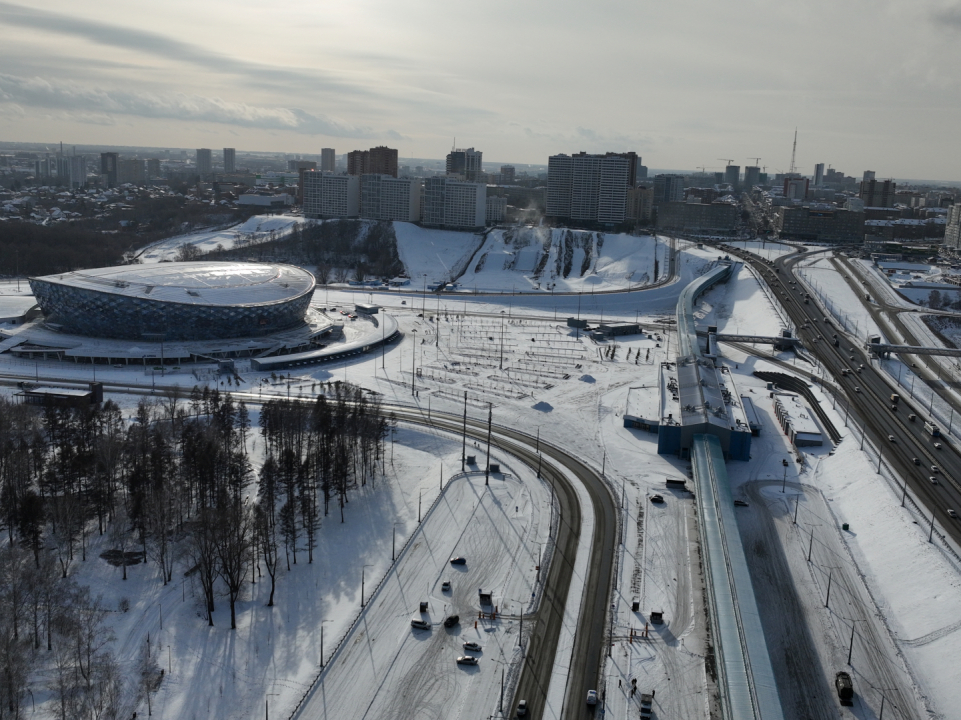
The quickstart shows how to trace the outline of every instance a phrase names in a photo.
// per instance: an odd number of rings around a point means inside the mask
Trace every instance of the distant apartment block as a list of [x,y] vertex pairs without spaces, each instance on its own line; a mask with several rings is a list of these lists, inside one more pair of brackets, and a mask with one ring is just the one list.
[[824,184],[824,177],[825,163],[819,163],[815,165],[814,180],[814,187],[819,188]]
[[296,160],[292,159],[287,161],[287,168],[288,172],[296,172],[298,173],[302,170],[313,171],[317,169],[317,165],[316,161]]
[[649,187],[639,186],[639,187],[627,189],[626,208],[627,219],[639,222],[648,222],[652,219],[653,199],[653,188]]
[[236,171],[236,148],[223,148],[223,157],[224,173],[228,174]]
[[515,182],[516,171],[514,166],[510,165],[503,165],[500,169],[500,183],[506,185],[514,184]]
[[658,229],[704,232],[725,233],[733,232],[736,228],[738,216],[738,209],[736,205],[726,202],[701,203],[697,202],[666,202],[658,205],[656,225]]
[[382,174],[397,178],[398,172],[398,150],[383,146],[379,146],[368,150],[356,150],[348,153],[348,164],[347,171],[349,175]]
[[740,166],[734,165],[729,165],[725,167],[724,181],[725,183],[735,187],[739,185],[740,181]]
[[483,172],[482,165],[482,151],[477,151],[473,148],[455,149],[447,155],[445,166],[446,174],[470,182],[476,182],[481,180]]
[[506,220],[507,198],[503,197],[488,196],[486,200],[486,222],[488,225],[502,223]]
[[484,227],[486,220],[486,185],[479,183],[473,183],[445,177],[430,177],[424,181],[424,199],[422,204],[421,221],[424,226],[469,229]]
[[109,188],[116,187],[118,183],[118,153],[114,152],[105,152],[101,154],[101,182],[104,187]]
[[332,173],[335,172],[336,158],[335,148],[322,148],[321,153],[321,165],[320,170],[323,172],[328,172]]
[[420,220],[420,207],[421,183],[418,179],[406,178],[396,178],[386,174],[367,174],[360,177],[360,217],[368,219],[390,221],[417,222]]
[[[873,171],[865,171],[865,177],[860,186],[859,197],[864,203],[866,207],[893,207],[895,199],[896,185],[892,180],[887,180],[880,182],[875,179]],[[871,177],[868,176],[870,172]]]
[[658,206],[663,203],[672,202],[682,202],[684,199],[684,192],[685,176],[676,174],[662,174],[654,176],[653,193],[653,202],[654,206]]
[[804,200],[808,196],[809,182],[808,178],[797,176],[792,177],[785,177],[783,181],[783,196],[788,199]]
[[947,221],[945,232],[945,238],[944,242],[946,246],[952,247],[957,249],[961,248],[961,204],[954,204],[948,208]]
[[118,161],[118,180],[119,184],[124,184],[128,183],[136,185],[143,185],[146,179],[145,166],[144,160],[138,159],[122,159]]
[[607,225],[618,224],[626,219],[627,189],[635,184],[637,157],[635,153],[594,155],[581,152],[571,156],[562,154],[549,157],[548,168],[547,215],[554,218],[567,219],[577,222],[598,223]]
[[755,186],[761,184],[760,179],[761,171],[760,167],[754,166],[746,166],[744,169],[744,186],[749,190]]
[[202,178],[212,175],[212,151],[206,148],[202,148],[196,150],[196,164],[197,174]]
[[863,241],[865,222],[864,213],[845,209],[821,209],[801,206],[793,207],[777,207],[777,213],[774,224],[779,236],[783,238],[819,242],[859,242]]
[[146,171],[147,179],[157,179],[162,177],[161,172],[161,162],[159,158],[146,159]]
[[360,209],[360,178],[352,175],[335,175],[318,172],[305,171],[303,175],[302,198],[304,216],[308,218],[335,218],[358,217]]

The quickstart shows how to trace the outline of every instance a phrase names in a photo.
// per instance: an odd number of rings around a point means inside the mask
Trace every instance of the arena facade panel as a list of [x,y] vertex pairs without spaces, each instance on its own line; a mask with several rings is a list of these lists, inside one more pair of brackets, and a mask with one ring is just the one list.
[[278,264],[224,262],[189,262],[123,266],[83,270],[28,279],[33,292],[48,322],[69,333],[115,339],[183,341],[263,336],[302,324],[316,285],[311,273],[294,266]]

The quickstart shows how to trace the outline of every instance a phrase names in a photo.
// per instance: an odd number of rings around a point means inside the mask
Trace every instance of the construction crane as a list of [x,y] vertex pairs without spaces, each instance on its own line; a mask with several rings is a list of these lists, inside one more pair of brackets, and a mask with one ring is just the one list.
[[[753,158],[754,159],[755,161],[754,165],[755,167],[759,166],[760,157],[755,157],[757,158]],[[752,159],[752,158],[748,158],[746,159]]]
[[731,165],[734,163],[734,159],[725,159],[719,158],[717,159],[725,161],[727,165]]

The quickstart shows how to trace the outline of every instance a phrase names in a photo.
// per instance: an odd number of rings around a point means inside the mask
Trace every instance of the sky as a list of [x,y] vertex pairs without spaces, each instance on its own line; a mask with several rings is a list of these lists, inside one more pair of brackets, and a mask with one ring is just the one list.
[[222,148],[308,154],[332,146],[340,153],[384,144],[398,149],[401,157],[443,157],[452,145],[482,149],[486,161],[544,164],[550,154],[635,150],[649,167],[720,170],[730,160],[743,167],[758,158],[768,172],[789,171],[795,126],[798,132],[797,169],[810,175],[818,161],[857,177],[868,168],[885,177],[961,180],[956,134],[961,112],[961,2],[942,0],[810,0],[788,3],[767,0],[575,1],[500,0],[472,3],[431,0],[288,0],[282,4],[251,0],[166,0],[162,2],[35,0],[28,4],[0,0],[0,141]]

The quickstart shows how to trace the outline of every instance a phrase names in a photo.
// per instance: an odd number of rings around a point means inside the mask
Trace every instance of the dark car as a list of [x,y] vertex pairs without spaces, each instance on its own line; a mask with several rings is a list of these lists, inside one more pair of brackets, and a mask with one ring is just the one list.
[[447,628],[451,628],[459,624],[459,615],[453,615],[448,617],[444,621],[444,626]]
[[416,629],[430,629],[430,623],[421,619],[411,619],[411,626]]
[[664,502],[664,498],[659,494],[655,494],[651,496],[650,501],[653,503],[662,503]]
[[526,717],[528,713],[528,705],[527,701],[522,699],[519,702],[517,707],[516,714],[519,717]]
[[738,499],[734,499],[733,504],[736,506],[742,507],[746,507],[749,505],[746,501]]
[[463,557],[458,556],[450,559],[450,563],[453,565],[465,565],[467,560]]

